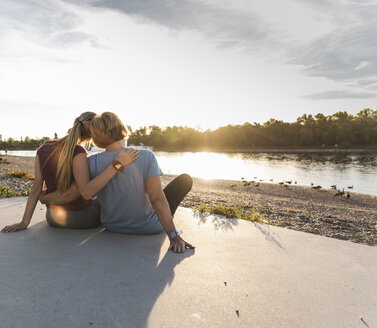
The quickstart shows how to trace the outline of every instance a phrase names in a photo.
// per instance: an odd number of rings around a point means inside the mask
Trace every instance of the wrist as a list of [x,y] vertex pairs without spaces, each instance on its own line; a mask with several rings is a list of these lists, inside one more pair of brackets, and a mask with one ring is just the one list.
[[112,165],[118,172],[122,172],[125,166],[119,161],[118,160],[114,160],[112,163]]
[[167,232],[167,235],[170,241],[174,241],[180,238],[179,236],[184,232],[181,230],[179,231],[175,229],[174,230]]

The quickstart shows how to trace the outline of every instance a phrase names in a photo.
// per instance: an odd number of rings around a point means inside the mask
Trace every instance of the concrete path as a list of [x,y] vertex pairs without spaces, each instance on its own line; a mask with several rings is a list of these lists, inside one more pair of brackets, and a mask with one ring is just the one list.
[[[38,204],[31,226],[25,231],[0,235],[0,327],[55,327],[141,327],[297,327],[377,327],[377,248],[259,224],[214,216],[198,217],[189,209],[179,208],[175,218],[177,226],[185,231],[183,237],[196,246],[196,251],[188,251],[183,255],[167,252],[168,242],[164,235],[148,236],[134,236],[107,232],[100,229],[82,230],[62,230],[49,228],[44,219],[44,207]],[[0,199],[1,226],[21,220],[26,198]]]

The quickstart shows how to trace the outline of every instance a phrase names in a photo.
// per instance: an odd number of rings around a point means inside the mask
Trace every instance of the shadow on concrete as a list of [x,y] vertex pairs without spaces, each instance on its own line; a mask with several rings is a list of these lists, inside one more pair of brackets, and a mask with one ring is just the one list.
[[254,226],[265,236],[265,239],[272,242],[277,246],[282,249],[284,249],[284,248],[280,242],[275,238],[274,234],[271,230],[269,226],[264,224],[253,222]]
[[[224,231],[234,231],[233,227],[239,225],[239,219],[233,218],[227,218],[224,216],[217,215],[213,215],[208,213],[201,213],[197,211],[193,211],[193,216],[199,219],[198,221],[198,225],[209,223],[213,225],[216,230],[220,229]],[[284,248],[277,238],[274,235],[269,226],[261,223],[252,222],[255,227],[265,236],[265,239],[272,242],[277,246],[282,249]]]
[[199,219],[198,223],[199,227],[202,224],[210,223],[214,225],[215,230],[232,231],[234,232],[233,227],[238,225],[238,220],[233,218],[226,218],[225,216],[215,215],[208,213],[201,213],[197,211],[193,211],[193,216]]
[[36,224],[24,231],[0,235],[1,261],[8,264],[0,266],[0,276],[12,277],[10,285],[0,284],[0,292],[2,299],[0,305],[6,312],[9,325],[17,327],[27,322],[31,326],[49,327],[53,321],[56,327],[63,326],[138,327],[146,327],[151,311],[162,292],[169,287],[174,279],[174,267],[194,254],[194,250],[189,250],[184,254],[176,254],[161,248],[166,235],[140,236],[114,233],[106,231],[102,228],[83,230],[53,229],[44,221]]

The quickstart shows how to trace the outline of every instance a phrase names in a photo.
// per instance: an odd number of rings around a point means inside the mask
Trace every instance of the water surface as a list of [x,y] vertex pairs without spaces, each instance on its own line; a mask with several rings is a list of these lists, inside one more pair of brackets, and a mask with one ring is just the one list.
[[[243,177],[247,180],[254,180],[272,183],[277,183],[281,181],[290,181],[294,184],[308,186],[312,183],[327,188],[336,184],[338,188],[368,194],[377,195],[377,153],[300,153],[225,153],[203,152],[167,152],[155,151],[160,166],[164,173],[169,174],[187,173],[196,177],[211,179],[239,180]],[[36,151],[8,151],[8,155],[25,156],[35,157]],[[353,189],[347,188],[352,185]]]

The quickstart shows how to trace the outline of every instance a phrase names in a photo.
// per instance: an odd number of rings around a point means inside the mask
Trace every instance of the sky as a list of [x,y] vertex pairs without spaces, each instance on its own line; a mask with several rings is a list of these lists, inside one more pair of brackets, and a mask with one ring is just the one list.
[[65,134],[79,114],[88,110],[96,112],[112,111],[118,114],[124,123],[134,129],[151,125],[165,126],[182,125],[204,129],[233,124],[264,122],[271,118],[287,121],[294,121],[303,114],[323,113],[329,115],[343,109],[354,115],[364,108],[377,108],[377,1],[325,0],[267,0],[261,1],[237,0],[0,0],[0,133],[3,138],[27,136],[33,138]]

